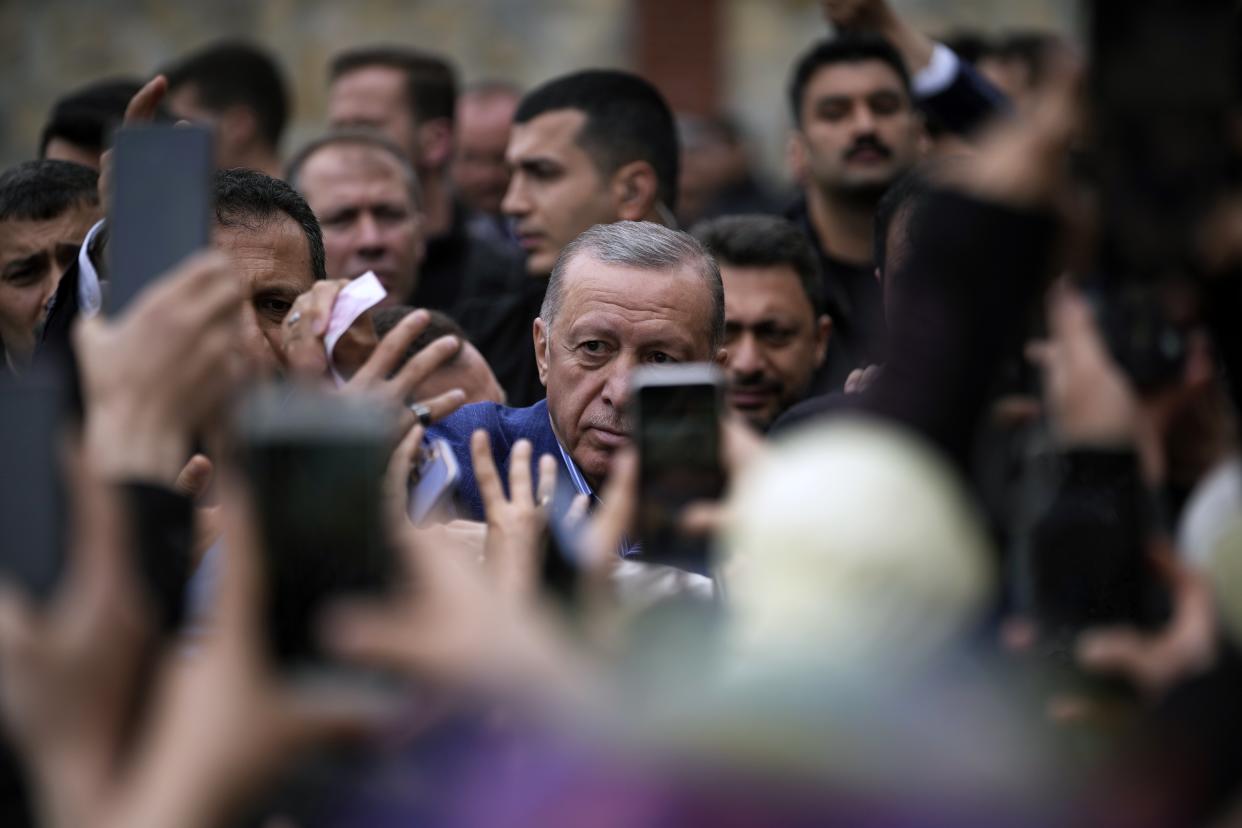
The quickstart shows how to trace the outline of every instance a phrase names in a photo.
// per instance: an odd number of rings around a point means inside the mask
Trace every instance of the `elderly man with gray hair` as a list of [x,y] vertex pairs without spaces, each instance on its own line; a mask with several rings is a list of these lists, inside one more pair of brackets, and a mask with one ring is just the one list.
[[551,455],[560,475],[572,481],[579,493],[594,495],[607,476],[613,455],[631,442],[628,403],[630,374],[639,365],[681,362],[723,362],[724,292],[717,264],[694,237],[650,222],[622,222],[592,226],[562,250],[554,266],[539,317],[533,321],[533,346],[546,399],[520,410],[490,403],[467,405],[430,429],[429,437],[448,440],[463,471],[458,490],[462,518],[483,519],[483,508],[471,461],[470,437],[477,429],[487,431],[501,479],[508,480],[510,457],[522,440],[521,456],[529,456],[533,475],[542,455]]

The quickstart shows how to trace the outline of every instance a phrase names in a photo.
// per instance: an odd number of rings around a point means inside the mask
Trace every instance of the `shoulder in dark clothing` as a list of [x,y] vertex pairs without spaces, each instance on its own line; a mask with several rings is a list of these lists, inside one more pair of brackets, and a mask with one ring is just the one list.
[[456,317],[464,303],[476,298],[499,294],[511,288],[517,280],[524,277],[523,263],[519,254],[493,241],[476,237],[468,231],[468,214],[460,204],[455,204],[453,222],[448,233],[428,240],[418,285],[409,303],[415,306],[444,311]]

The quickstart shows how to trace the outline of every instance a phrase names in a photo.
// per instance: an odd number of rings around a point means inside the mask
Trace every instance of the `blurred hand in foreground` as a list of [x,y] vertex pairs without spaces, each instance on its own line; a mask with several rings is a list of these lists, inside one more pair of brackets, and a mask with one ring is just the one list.
[[6,729],[31,769],[41,823],[50,826],[90,825],[120,776],[126,717],[131,707],[144,650],[153,639],[154,621],[130,559],[119,494],[80,459],[70,471],[74,533],[62,582],[48,605],[35,607],[15,584],[4,584],[0,593],[0,701]]
[[1175,685],[1206,672],[1215,662],[1218,650],[1218,626],[1211,589],[1205,578],[1179,561],[1169,548],[1153,554],[1153,560],[1169,587],[1173,604],[1172,615],[1163,630],[1148,632],[1123,626],[1092,629],[1080,635],[1076,645],[1075,658],[1080,667],[1088,672],[1124,677],[1149,698],[1158,698]]
[[79,320],[74,331],[74,345],[81,371],[86,410],[86,448],[96,472],[105,478],[135,480],[172,485],[178,478],[190,454],[192,434],[210,423],[246,375],[245,361],[237,350],[239,310],[242,296],[223,255],[212,250],[191,255],[167,276],[145,288],[121,317],[111,320],[98,317]]
[[1137,399],[1122,371],[1109,354],[1086,299],[1075,288],[1063,284],[1054,286],[1050,294],[1047,311],[1050,340],[1028,344],[1027,357],[1041,369],[1046,407],[1055,431],[1062,443],[1070,446],[1125,447],[1133,444],[1138,432],[1139,415]]

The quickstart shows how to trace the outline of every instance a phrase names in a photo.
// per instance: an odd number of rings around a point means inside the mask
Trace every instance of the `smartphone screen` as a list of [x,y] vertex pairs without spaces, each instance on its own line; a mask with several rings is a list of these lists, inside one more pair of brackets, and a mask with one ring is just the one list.
[[14,583],[37,600],[44,601],[50,598],[61,576],[64,565],[65,526],[69,517],[64,513],[59,451],[65,395],[63,386],[47,367],[37,365],[22,377],[0,376],[0,478],[0,523],[5,537],[0,544],[0,576]]
[[113,162],[113,193],[109,216],[110,276],[106,304],[110,313],[122,311],[139,291],[194,252],[209,246],[212,223],[212,188],[213,153],[211,132],[205,127],[160,125],[129,126],[117,131]]
[[269,387],[253,393],[243,406],[240,425],[243,461],[260,529],[266,571],[268,626],[272,651],[278,662],[287,666],[318,666],[327,662],[316,640],[320,614],[333,600],[348,594],[380,594],[395,580],[396,566],[384,527],[382,483],[393,444],[394,422],[374,402],[349,398],[334,393]]
[[650,367],[636,373],[633,382],[640,467],[640,489],[638,523],[641,558],[704,573],[708,565],[708,547],[705,539],[686,537],[678,528],[684,508],[693,502],[718,500],[722,496],[725,481],[720,459],[721,446],[720,421],[722,382],[717,370],[705,364]]
[[444,439],[424,440],[416,470],[412,473],[409,512],[410,519],[416,526],[426,522],[451,500],[460,477],[460,469],[451,447]]

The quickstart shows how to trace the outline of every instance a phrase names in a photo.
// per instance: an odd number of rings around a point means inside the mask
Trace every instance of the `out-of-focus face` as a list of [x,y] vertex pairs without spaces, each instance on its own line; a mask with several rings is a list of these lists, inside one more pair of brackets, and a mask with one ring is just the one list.
[[508,187],[510,175],[505,155],[518,98],[510,94],[481,94],[463,96],[459,101],[456,120],[457,130],[457,148],[452,170],[453,181],[459,194],[469,207],[484,213],[495,215],[501,213],[501,203]]
[[90,228],[102,216],[99,206],[79,205],[69,209],[54,219],[39,221],[16,220],[0,222],[0,340],[11,357],[23,362],[33,352],[40,326],[46,319],[49,304],[64,273],[75,261],[81,244]]
[[398,69],[385,66],[366,66],[347,72],[331,83],[328,95],[328,121],[332,128],[358,127],[377,130],[403,149],[417,168],[420,164],[420,154],[418,145],[415,114],[410,108],[405,75]]
[[272,376],[283,371],[285,362],[281,339],[281,323],[298,296],[312,288],[314,281],[307,238],[293,218],[283,217],[260,225],[255,229],[216,226],[214,236],[214,245],[229,256],[234,274],[239,280],[244,298],[239,346],[260,376]]
[[921,126],[908,94],[895,70],[880,59],[825,65],[812,76],[803,93],[799,134],[804,150],[811,180],[826,192],[841,193],[878,194],[916,162],[918,155]]
[[561,249],[587,229],[597,224],[619,220],[617,205],[608,182],[587,152],[577,145],[576,138],[587,120],[584,112],[566,109],[547,112],[524,123],[514,125],[507,152],[512,177],[502,205],[504,213],[516,219],[518,239],[527,255],[527,270],[530,275],[543,276],[549,275]]
[[382,305],[396,305],[407,301],[416,287],[419,267],[425,250],[421,215],[413,202],[406,172],[395,158],[378,148],[359,144],[338,144],[325,147],[307,158],[298,177],[298,186],[321,225],[325,247],[327,276],[332,279],[352,279],[370,270],[374,271],[388,293]]
[[96,170],[100,169],[100,150],[75,144],[61,137],[57,136],[50,139],[44,150],[43,158],[49,160],[61,160],[86,166]]
[[428,399],[456,388],[462,390],[466,396],[465,403],[492,402],[504,404],[506,396],[490,367],[478,350],[470,342],[464,342],[455,358],[437,370],[413,389],[412,397],[417,400]]
[[196,86],[191,83],[185,83],[170,91],[166,99],[166,104],[169,110],[176,118],[211,127],[214,135],[215,153],[215,164],[218,169],[227,169],[245,165],[243,150],[235,144],[238,137],[234,131],[224,126],[225,119],[221,113],[207,108],[202,102]]
[[728,353],[727,372],[729,383],[727,398],[729,406],[758,429],[764,430],[784,411],[803,397],[816,370],[824,361],[830,325],[826,316],[817,317],[795,270],[789,265],[746,267],[721,265],[726,305],[725,348]]
[[534,338],[541,379],[547,390],[547,402],[555,433],[585,476],[597,488],[606,477],[613,453],[630,443],[630,417],[627,409],[631,371],[640,365],[712,360],[710,332],[712,313],[711,293],[703,276],[688,265],[669,271],[651,271],[604,263],[583,252],[570,262],[563,278],[560,310],[548,326],[541,318],[535,321]]

